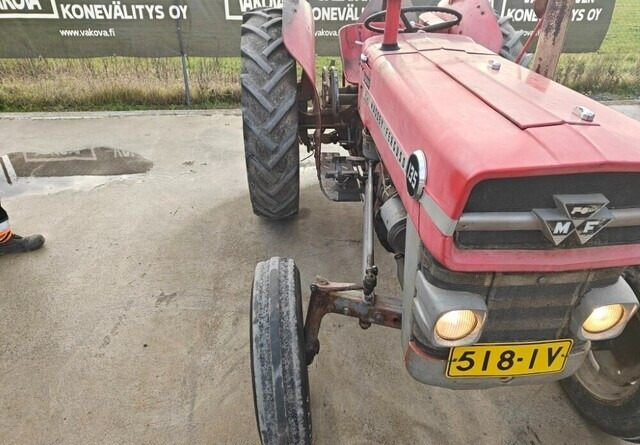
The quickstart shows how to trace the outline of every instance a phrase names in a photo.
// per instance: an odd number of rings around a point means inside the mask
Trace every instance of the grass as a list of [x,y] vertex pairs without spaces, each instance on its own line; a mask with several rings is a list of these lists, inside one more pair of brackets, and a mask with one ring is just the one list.
[[[0,111],[114,110],[121,110],[170,108],[185,108],[185,93],[181,63],[180,59],[171,58],[157,59],[141,59],[113,57],[86,59],[13,59],[0,61]],[[238,81],[239,59],[219,59],[195,58],[188,61],[193,104],[199,108],[228,108],[237,105],[240,99]]]
[[[0,59],[0,111],[121,110],[170,109],[186,108],[181,60],[177,58],[144,59],[111,57],[87,59]],[[555,80],[586,94],[604,98],[640,98],[640,2],[636,0],[617,0],[611,27],[600,51],[596,53],[562,55]],[[240,63],[238,58],[188,58],[188,64],[193,108],[223,108],[238,107],[240,99],[239,76]],[[329,65],[329,58],[320,57],[317,66]]]
[[637,56],[640,49],[640,6],[637,0],[617,0],[611,26],[604,41],[599,53],[606,54],[634,54]]
[[608,98],[640,98],[640,2],[636,0],[617,0],[611,25],[601,48],[597,53],[577,54],[565,54],[561,58],[556,75],[556,80],[569,87],[589,95]]
[[555,80],[575,90],[600,99],[621,99],[640,98],[640,57],[636,54],[623,54],[619,55],[609,54],[576,54],[576,55],[562,55],[555,77]]

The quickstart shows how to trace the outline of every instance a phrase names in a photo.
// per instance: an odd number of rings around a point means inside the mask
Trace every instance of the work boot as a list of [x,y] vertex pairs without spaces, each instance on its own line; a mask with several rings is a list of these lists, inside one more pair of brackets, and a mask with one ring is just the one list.
[[14,233],[9,240],[3,243],[0,243],[0,255],[11,253],[20,253],[33,251],[42,247],[45,242],[45,238],[39,234],[26,237],[22,237]]

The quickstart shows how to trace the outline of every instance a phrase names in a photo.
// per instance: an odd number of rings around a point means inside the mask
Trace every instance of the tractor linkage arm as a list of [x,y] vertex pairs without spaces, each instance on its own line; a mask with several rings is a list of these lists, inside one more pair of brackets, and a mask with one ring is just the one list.
[[363,286],[357,284],[333,283],[317,276],[311,287],[311,295],[304,328],[305,349],[307,364],[310,365],[315,357],[319,353],[320,347],[318,336],[322,320],[325,315],[332,313],[358,318],[361,329],[366,329],[375,324],[400,329],[402,316],[402,300],[395,298],[387,298],[378,296],[373,304],[365,302],[362,297]]

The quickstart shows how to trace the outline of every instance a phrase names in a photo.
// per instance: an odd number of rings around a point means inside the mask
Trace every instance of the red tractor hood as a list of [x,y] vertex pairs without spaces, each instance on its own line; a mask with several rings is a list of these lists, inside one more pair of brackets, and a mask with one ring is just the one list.
[[[429,164],[427,190],[449,217],[458,217],[465,203],[465,195],[476,183],[485,178],[541,175],[555,173],[595,171],[640,171],[640,123],[588,98],[500,57],[463,36],[418,34],[406,39],[398,52],[381,52],[374,39],[369,39],[364,52],[368,57],[371,96],[407,155],[419,148],[425,152]],[[577,106],[587,107],[596,114],[593,124],[582,121],[572,110]],[[500,70],[491,69],[489,60],[500,60]]]
[[[370,128],[395,184],[399,186],[401,196],[415,224],[420,212],[416,203],[406,193],[402,158],[383,148],[389,145],[383,130],[377,131],[382,120],[397,140],[401,152],[407,157],[415,150],[422,150],[427,158],[428,176],[425,192],[445,217],[455,221],[459,218],[472,188],[483,179],[570,173],[633,171],[640,172],[640,123],[501,57],[463,36],[440,34],[414,34],[401,36],[400,51],[380,51],[380,37],[369,38],[364,45],[363,82],[360,104],[365,125]],[[586,122],[572,111],[578,106],[586,107],[595,113],[594,122]],[[499,69],[492,68],[490,61],[500,61]]]

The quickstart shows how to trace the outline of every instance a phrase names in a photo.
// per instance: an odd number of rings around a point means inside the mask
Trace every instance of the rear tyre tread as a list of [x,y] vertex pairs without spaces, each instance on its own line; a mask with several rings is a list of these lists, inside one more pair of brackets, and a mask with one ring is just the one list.
[[242,73],[241,78],[245,152],[250,195],[254,214],[271,219],[287,218],[297,214],[299,206],[299,155],[297,89],[297,75],[295,61],[285,47],[282,35],[282,10],[275,8],[250,11],[243,16],[241,44]]
[[[510,16],[503,16],[498,18],[498,22],[503,36],[503,45],[499,53],[503,57],[514,62],[516,61],[524,47],[522,39],[524,35],[524,31],[516,31],[512,25]],[[519,64],[525,67],[529,65],[533,57],[533,55],[529,53],[526,52]]]

